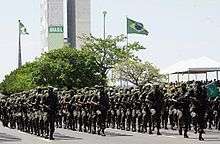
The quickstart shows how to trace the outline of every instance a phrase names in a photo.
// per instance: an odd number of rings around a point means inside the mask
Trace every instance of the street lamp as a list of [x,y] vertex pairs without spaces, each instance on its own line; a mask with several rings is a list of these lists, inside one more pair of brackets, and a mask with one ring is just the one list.
[[106,27],[106,17],[107,11],[103,11],[104,19],[104,31],[103,36],[105,40]]

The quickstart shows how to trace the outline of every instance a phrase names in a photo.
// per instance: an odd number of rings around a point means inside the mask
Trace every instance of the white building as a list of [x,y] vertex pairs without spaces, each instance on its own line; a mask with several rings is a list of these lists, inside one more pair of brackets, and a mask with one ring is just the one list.
[[[88,35],[90,34],[91,16],[90,17],[91,9],[91,0],[41,0],[41,34],[42,48],[42,52],[46,52],[49,50],[53,49],[62,48],[64,45],[64,15],[67,19],[67,42],[74,48],[80,48],[82,43],[81,39],[79,38],[84,35]],[[65,10],[64,8],[64,4],[67,6]]]
[[47,52],[49,50],[58,48],[62,48],[64,44],[64,37],[63,30],[64,32],[63,23],[63,15],[64,17],[63,10],[63,0],[41,0],[41,32],[42,50],[43,52]]
[[79,38],[82,37],[84,35],[88,35],[90,34],[91,20],[91,0],[67,0],[67,33],[68,41],[72,47],[76,48],[80,48],[82,43],[81,39]]

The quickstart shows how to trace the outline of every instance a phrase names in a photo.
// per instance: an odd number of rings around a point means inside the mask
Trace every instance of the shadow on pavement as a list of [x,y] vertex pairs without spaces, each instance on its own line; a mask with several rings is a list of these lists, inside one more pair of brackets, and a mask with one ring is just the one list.
[[82,138],[78,138],[64,135],[59,133],[54,133],[54,136],[55,140],[82,140]]
[[220,131],[210,130],[205,130],[205,133],[208,134],[219,134],[220,136]]
[[175,136],[179,135],[178,132],[172,132],[166,131],[162,131],[161,134],[165,136]]
[[0,143],[7,142],[12,142],[21,141],[21,139],[5,133],[0,133]]
[[[220,137],[204,137],[204,141],[217,141],[215,142],[219,141],[220,143]],[[191,139],[199,139],[194,137],[192,138],[188,138]]]
[[112,137],[123,136],[132,136],[134,135],[124,134],[115,132],[111,132],[107,131],[105,132],[106,136]]

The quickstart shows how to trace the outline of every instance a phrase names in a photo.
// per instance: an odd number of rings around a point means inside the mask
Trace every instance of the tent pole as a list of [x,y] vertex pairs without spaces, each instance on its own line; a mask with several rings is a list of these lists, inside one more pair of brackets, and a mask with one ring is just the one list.
[[216,71],[216,78],[217,82],[219,79],[218,75],[218,71]]
[[197,74],[195,74],[195,79],[197,82]]
[[170,74],[166,75],[168,76],[168,84],[170,81]]
[[190,74],[188,69],[188,81],[190,81]]
[[206,74],[206,83],[208,80],[207,71]]
[[179,76],[179,72],[177,75],[177,80],[179,84],[179,79],[180,81]]

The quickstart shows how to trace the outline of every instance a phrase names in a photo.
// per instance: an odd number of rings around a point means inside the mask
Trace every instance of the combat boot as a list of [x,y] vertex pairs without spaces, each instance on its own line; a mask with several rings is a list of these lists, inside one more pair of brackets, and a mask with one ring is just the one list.
[[188,131],[184,130],[184,138],[189,138],[187,134],[187,132]]
[[204,141],[204,138],[202,136],[202,132],[200,132],[199,135],[199,139],[200,141]]
[[101,136],[106,136],[103,128]]
[[182,128],[180,128],[179,131],[179,135],[182,135]]

